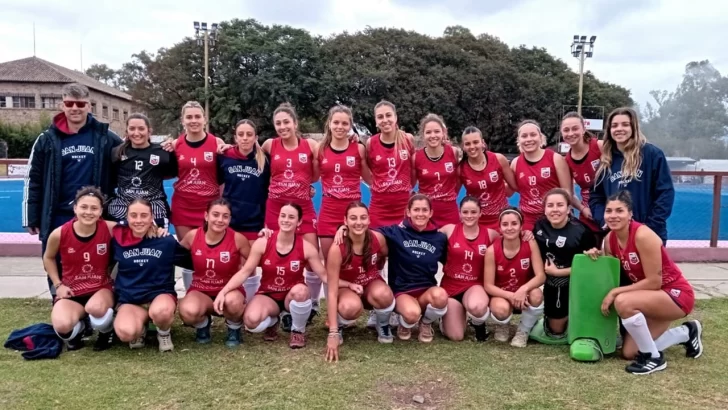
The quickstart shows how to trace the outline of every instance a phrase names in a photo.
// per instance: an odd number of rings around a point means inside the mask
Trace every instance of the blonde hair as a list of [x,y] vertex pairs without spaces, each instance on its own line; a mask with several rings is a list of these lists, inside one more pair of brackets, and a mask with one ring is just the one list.
[[632,135],[625,144],[623,150],[624,159],[621,170],[621,178],[626,184],[634,180],[639,180],[638,173],[642,163],[642,148],[647,141],[646,137],[640,132],[639,121],[636,111],[627,107],[622,107],[614,110],[610,113],[605,124],[605,135],[603,144],[601,151],[600,165],[596,173],[595,180],[599,183],[611,170],[612,160],[612,152],[613,148],[616,144],[611,133],[611,125],[613,118],[619,115],[627,115],[630,119]]
[[263,172],[265,166],[266,160],[265,154],[261,148],[257,140],[257,128],[255,124],[252,120],[248,119],[243,119],[238,122],[234,128],[236,138],[237,136],[237,129],[242,125],[248,125],[252,127],[254,132],[256,135],[256,139],[254,144],[255,152],[255,159],[257,163],[258,168],[258,172]]
[[442,145],[444,146],[448,144],[447,137],[447,128],[442,117],[436,114],[430,113],[424,116],[420,122],[418,130],[418,136],[424,141],[424,133],[426,125],[433,121],[439,124],[442,129],[443,134],[442,141]]
[[324,125],[324,136],[322,140],[318,154],[319,159],[323,158],[324,150],[331,145],[333,138],[333,134],[330,128],[330,123],[334,115],[338,113],[343,113],[347,115],[349,119],[351,125],[353,125],[353,117],[351,109],[343,105],[337,105],[330,108],[328,114],[326,121]]
[[[398,154],[401,147],[403,147],[409,151],[412,147],[409,141],[402,132],[395,123],[395,150]],[[376,110],[382,107],[390,107],[396,116],[396,108],[394,104],[386,100],[382,100],[374,106],[375,118],[376,116]]]
[[531,119],[527,119],[520,122],[517,126],[517,145],[519,152],[523,152],[519,139],[521,130],[524,126],[528,125],[532,125],[536,127],[538,132],[541,137],[541,147],[543,150],[547,144],[546,137],[541,130],[540,124],[536,121]]
[[190,108],[196,108],[200,109],[203,115],[204,118],[205,116],[205,111],[203,107],[199,102],[195,101],[188,101],[182,106],[181,113],[181,117],[184,117],[185,113],[186,110]]

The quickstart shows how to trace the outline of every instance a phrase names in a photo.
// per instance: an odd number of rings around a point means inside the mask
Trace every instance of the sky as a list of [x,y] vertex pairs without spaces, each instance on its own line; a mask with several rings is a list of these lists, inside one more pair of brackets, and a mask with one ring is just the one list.
[[686,64],[691,61],[708,59],[724,75],[728,75],[728,49],[722,45],[728,33],[728,2],[719,0],[452,0],[448,2],[433,0],[212,0],[160,0],[150,1],[132,0],[108,2],[77,0],[0,0],[0,62],[33,56],[33,26],[35,22],[35,53],[39,57],[73,69],[80,69],[96,63],[118,68],[140,50],[155,51],[162,47],[171,47],[185,37],[194,35],[193,21],[219,22],[239,18],[253,18],[266,25],[281,24],[303,28],[312,33],[326,36],[344,31],[354,32],[370,26],[403,28],[432,36],[441,36],[447,26],[460,25],[469,28],[475,35],[486,33],[498,37],[510,46],[542,47],[577,71],[579,61],[569,53],[573,35],[597,36],[593,58],[586,60],[585,69],[593,72],[600,79],[631,89],[633,99],[641,105],[651,100],[649,91],[659,89],[674,90],[680,82]]

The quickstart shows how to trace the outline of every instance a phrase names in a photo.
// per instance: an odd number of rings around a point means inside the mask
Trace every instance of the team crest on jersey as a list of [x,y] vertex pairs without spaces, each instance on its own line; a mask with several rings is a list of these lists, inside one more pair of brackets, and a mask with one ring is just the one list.
[[454,249],[460,248],[460,247],[459,243],[456,242],[453,246]]
[[446,162],[445,164],[445,168],[446,172],[450,173],[454,171],[454,167],[452,162]]
[[485,255],[487,247],[486,245],[482,244],[478,246],[478,250],[480,255]]
[[202,254],[201,250],[199,249],[197,249],[195,253],[195,256],[201,256]]
[[278,154],[277,153],[274,157],[274,160],[278,160],[280,159],[280,155]]
[[220,255],[220,261],[223,263],[228,263],[230,260],[230,252],[226,252],[228,251],[224,252],[221,252]]
[[677,289],[671,289],[670,292],[671,295],[676,298],[680,296],[681,292],[681,290]]
[[409,155],[407,150],[400,150],[399,155],[400,159],[403,160],[407,160]]
[[154,166],[158,165],[160,161],[160,157],[157,155],[150,155],[149,163],[153,166]]
[[375,158],[376,161],[380,161],[382,159],[381,155],[377,155]]
[[498,180],[498,173],[497,171],[493,171],[489,173],[489,178],[491,182],[497,182]]
[[503,271],[504,269],[505,268],[501,265],[498,265],[497,270],[499,271]]
[[529,269],[530,265],[530,260],[529,258],[525,258],[520,260],[521,268],[525,270],[525,269]]
[[353,156],[347,156],[346,159],[346,165],[350,167],[354,167],[355,165],[355,157]]
[[543,167],[545,168],[541,168],[541,177],[544,178],[549,178],[551,174],[551,169],[548,167]]
[[308,159],[308,158],[307,154],[303,153],[299,153],[298,158],[300,163],[307,163]]
[[560,236],[558,236],[556,241],[555,244],[557,247],[561,248],[565,245],[566,239],[566,237]]
[[213,157],[213,152],[204,152],[204,160],[208,162],[212,162],[214,158]]
[[600,159],[596,159],[591,162],[592,169],[596,171],[600,164]]
[[328,163],[328,159],[326,158],[324,158],[321,163],[322,164],[326,164]]
[[300,269],[300,262],[298,261],[291,261],[290,263],[290,267],[291,271],[296,272]]
[[75,249],[71,247],[69,247],[67,252],[69,253],[67,254],[71,254],[75,253]]
[[97,244],[97,254],[100,255],[105,255],[107,251],[107,245],[105,244]]
[[636,252],[630,252],[629,255],[629,262],[634,265],[639,264],[640,262],[640,260]]
[[422,172],[423,175],[425,175],[429,174],[429,171],[427,169],[423,169]]
[[264,265],[271,265],[271,261],[268,259],[266,259],[264,263]]
[[523,172],[520,172],[519,175],[519,179],[524,177],[525,176]]

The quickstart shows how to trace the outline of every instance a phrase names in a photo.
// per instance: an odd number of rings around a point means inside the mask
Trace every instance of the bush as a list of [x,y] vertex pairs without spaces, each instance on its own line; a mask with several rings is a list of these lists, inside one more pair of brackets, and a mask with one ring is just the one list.
[[7,143],[3,140],[0,140],[0,159],[8,158],[7,157],[8,151],[8,147]]
[[41,118],[39,122],[20,124],[11,124],[0,122],[0,140],[4,140],[7,144],[7,158],[28,158],[34,143],[39,134],[47,128],[51,121],[50,117],[47,118]]

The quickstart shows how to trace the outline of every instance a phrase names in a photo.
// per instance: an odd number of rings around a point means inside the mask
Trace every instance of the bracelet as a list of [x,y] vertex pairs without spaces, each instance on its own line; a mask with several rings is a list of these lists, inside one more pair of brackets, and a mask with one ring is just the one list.
[[334,333],[329,333],[328,338],[338,338],[339,336],[338,332]]

